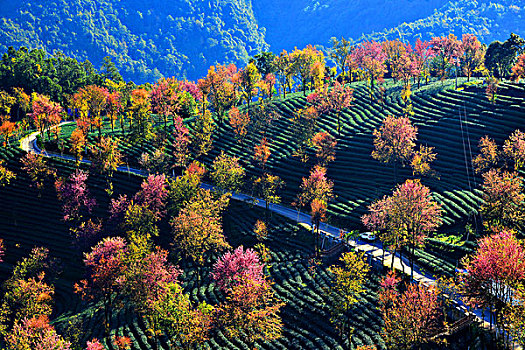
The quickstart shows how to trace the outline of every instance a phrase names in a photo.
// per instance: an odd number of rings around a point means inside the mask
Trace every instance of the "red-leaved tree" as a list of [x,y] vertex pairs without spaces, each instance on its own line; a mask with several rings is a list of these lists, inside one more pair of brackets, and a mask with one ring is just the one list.
[[516,62],[514,66],[512,68],[512,75],[515,81],[519,82],[521,78],[525,77],[525,54],[523,54],[518,57]]
[[242,142],[248,131],[248,127],[250,123],[250,117],[249,113],[245,112],[240,112],[237,107],[233,107],[229,112],[229,119],[230,125],[233,129],[239,142]]
[[49,324],[49,320],[47,316],[38,316],[40,317],[27,318],[15,325],[12,331],[5,339],[9,350],[39,349],[70,350],[71,348],[71,343],[65,340],[59,335],[51,324]]
[[126,263],[127,245],[125,241],[119,237],[113,238],[106,238],[100,242],[93,248],[91,252],[84,255],[84,263],[86,267],[86,279],[80,281],[80,283],[75,285],[76,292],[81,294],[83,298],[92,299],[102,299],[104,307],[104,327],[107,335],[109,330],[113,302],[119,290],[120,286],[118,282],[127,268]]
[[401,293],[398,290],[398,281],[392,273],[383,280],[379,295],[380,305],[384,323],[383,330],[384,339],[388,346],[397,349],[412,349],[423,344],[433,342],[432,336],[444,329],[443,316],[441,304],[438,298],[438,292],[435,287],[428,287],[421,284],[407,284],[405,292]]
[[384,230],[380,237],[386,245],[394,247],[394,252],[405,244],[409,246],[411,253],[410,257],[411,277],[413,280],[414,258],[414,252],[416,247],[424,245],[425,237],[431,232],[435,231],[441,224],[441,218],[442,210],[440,205],[432,199],[432,195],[429,188],[421,184],[419,180],[407,180],[404,184],[398,185],[391,196],[386,196],[382,199],[375,202],[369,206],[369,214],[363,215],[362,220],[363,224],[373,230]]
[[86,214],[91,213],[92,209],[96,206],[96,202],[95,198],[91,197],[86,182],[88,177],[88,173],[81,170],[77,170],[67,179],[60,178],[55,181],[55,187],[57,191],[58,198],[62,201],[62,207],[65,221],[79,220]]
[[413,126],[409,118],[405,117],[398,117],[388,116],[383,122],[379,130],[374,130],[374,145],[375,149],[372,153],[372,157],[384,163],[394,163],[394,180],[397,181],[397,163],[404,165],[409,163],[414,152],[415,144],[417,137],[417,127]]
[[175,166],[183,167],[187,165],[190,155],[190,151],[189,148],[191,140],[189,130],[185,125],[181,117],[177,116],[173,121],[174,125],[173,126],[174,140],[172,144],[173,148],[173,154],[175,162]]
[[319,114],[335,114],[337,117],[337,131],[340,135],[341,123],[341,111],[351,106],[353,99],[353,89],[349,86],[336,82],[329,90],[327,85],[324,89],[320,89],[309,95],[306,100],[314,106]]
[[316,148],[316,155],[321,166],[326,166],[330,162],[335,161],[335,150],[337,143],[336,139],[329,134],[325,132],[319,132],[311,139],[312,143]]
[[357,46],[351,55],[357,63],[360,69],[363,73],[373,89],[376,80],[381,81],[386,71],[385,62],[386,56],[383,51],[381,43],[373,41],[366,41]]
[[501,231],[481,239],[475,252],[463,260],[465,272],[460,274],[459,279],[461,290],[468,305],[479,307],[488,307],[495,315],[496,325],[501,321],[500,316],[504,307],[513,303],[514,290],[525,280],[525,246],[516,237],[514,231]]
[[328,179],[326,173],[326,168],[316,165],[312,169],[308,178],[303,178],[301,186],[300,185],[301,193],[298,195],[295,204],[301,206],[307,206],[315,199],[317,199],[327,203],[333,198],[333,182]]
[[243,282],[248,279],[261,283],[264,279],[263,272],[263,264],[260,263],[257,253],[251,249],[244,249],[241,245],[232,252],[226,252],[214,265],[212,276],[221,290],[225,291],[231,288],[235,285]]
[[212,276],[226,296],[226,301],[218,305],[216,312],[216,318],[218,326],[223,329],[226,335],[233,338],[243,334],[249,344],[253,345],[256,340],[269,341],[279,338],[281,333],[282,321],[278,314],[279,310],[284,304],[276,298],[269,282],[263,274],[264,264],[260,262],[257,254],[251,248],[244,251],[241,246],[232,253],[227,253],[220,258],[214,266]]

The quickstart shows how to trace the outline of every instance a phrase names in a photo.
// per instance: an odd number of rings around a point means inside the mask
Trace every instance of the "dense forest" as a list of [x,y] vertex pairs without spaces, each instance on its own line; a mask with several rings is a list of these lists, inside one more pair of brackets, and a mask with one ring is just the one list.
[[525,30],[523,18],[524,8],[519,1],[500,0],[496,2],[461,0],[448,2],[444,0],[362,1],[324,0],[320,1],[304,0],[284,1],[270,0],[242,0],[198,1],[178,0],[167,3],[163,1],[75,0],[71,1],[57,0],[42,2],[0,0],[2,11],[0,25],[0,49],[4,51],[10,46],[18,47],[40,48],[50,53],[60,51],[80,61],[88,60],[98,67],[102,65],[104,57],[110,57],[125,78],[137,83],[152,82],[163,76],[177,76],[181,78],[195,79],[205,74],[209,66],[218,63],[246,64],[250,56],[269,49],[275,53],[311,44],[328,47],[330,38],[343,36],[358,41],[368,38],[407,39],[411,41],[417,37],[428,40],[432,36],[475,33],[483,43],[506,39],[511,32],[521,33]]
[[521,1],[509,0],[503,0],[495,2],[483,1],[471,1],[461,0],[459,1],[452,1],[428,17],[407,23],[403,23],[391,29],[372,34],[368,37],[379,39],[388,38],[393,39],[400,38],[411,41],[418,37],[424,38],[447,35],[452,32],[457,35],[461,33],[473,33],[483,42],[487,43],[497,40],[502,40],[507,37],[513,32],[522,34],[524,30],[525,7]]
[[42,2],[1,0],[2,18],[0,26],[0,48],[5,51],[9,45],[42,48],[49,52],[61,51],[79,60],[88,59],[97,65],[101,65],[105,56],[111,57],[126,78],[137,82],[154,81],[164,75],[179,75],[194,79],[217,61],[236,62],[245,62],[249,56],[267,48],[264,38],[264,30],[258,29],[249,1],[172,1],[168,4],[164,1],[118,1],[114,0],[96,1],[50,1]]

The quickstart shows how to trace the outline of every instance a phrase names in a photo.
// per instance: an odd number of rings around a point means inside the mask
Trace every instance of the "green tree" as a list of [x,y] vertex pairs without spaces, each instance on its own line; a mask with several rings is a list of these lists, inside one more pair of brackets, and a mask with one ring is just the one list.
[[497,41],[492,42],[488,47],[485,56],[485,66],[496,78],[504,78],[510,76],[512,67],[515,61],[517,55],[523,53],[525,46],[525,40],[512,32],[510,36],[504,43]]
[[370,268],[364,258],[364,253],[346,252],[341,256],[337,265],[332,265],[329,269],[333,276],[332,284],[330,290],[330,297],[332,305],[331,310],[332,317],[330,321],[334,324],[341,334],[345,335],[350,333],[348,326],[348,313],[352,306],[359,301],[359,297],[365,290],[364,286]]
[[221,153],[214,161],[212,165],[212,170],[210,173],[210,177],[215,187],[224,192],[235,192],[242,187],[245,174],[245,170],[239,163],[239,158],[227,156],[222,150]]
[[350,57],[352,49],[354,43],[353,39],[347,40],[343,37],[339,40],[334,37],[331,38],[332,48],[330,51],[330,57],[336,60],[337,65],[341,71],[341,75],[346,78],[346,69],[348,65],[348,58]]
[[184,349],[193,349],[196,345],[206,341],[209,337],[209,332],[212,327],[214,308],[205,302],[202,302],[194,306],[190,300],[189,296],[183,292],[183,290],[179,283],[175,282],[170,282],[162,285],[163,292],[153,301],[152,308],[159,317],[160,328],[164,330],[165,334],[176,339]]
[[249,60],[249,63],[254,63],[257,69],[263,77],[267,76],[269,74],[273,74],[277,72],[276,60],[277,56],[274,53],[265,51],[258,54]]

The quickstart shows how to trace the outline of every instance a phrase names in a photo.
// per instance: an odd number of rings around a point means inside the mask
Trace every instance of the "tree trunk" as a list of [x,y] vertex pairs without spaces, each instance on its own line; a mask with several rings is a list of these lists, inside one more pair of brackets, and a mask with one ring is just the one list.
[[397,250],[397,248],[394,248],[394,250],[392,254],[390,255],[392,255],[391,266],[391,270],[394,271],[394,265],[395,257]]
[[414,279],[413,277],[414,275],[414,259],[415,249],[415,245],[416,244],[412,243],[411,251],[412,250],[410,258],[411,277],[411,281],[415,280]]
[[306,86],[305,81],[304,79],[302,83],[303,85],[302,89],[303,87],[303,96],[306,96]]
[[402,268],[402,272],[404,276],[405,274],[405,266],[403,262],[403,248],[400,248],[399,253],[400,251],[400,263]]
[[316,256],[319,257],[320,255],[320,248],[319,244],[320,238],[320,221],[317,222],[316,238],[317,244],[316,242],[317,249]]
[[50,136],[50,127],[51,126],[47,125],[47,129],[46,130],[48,141],[52,140],[51,139]]
[[104,329],[106,337],[108,334],[109,336],[109,304],[108,297],[106,296],[104,296]]
[[456,62],[455,67],[456,65],[455,74],[455,89],[459,88],[458,87],[458,65]]

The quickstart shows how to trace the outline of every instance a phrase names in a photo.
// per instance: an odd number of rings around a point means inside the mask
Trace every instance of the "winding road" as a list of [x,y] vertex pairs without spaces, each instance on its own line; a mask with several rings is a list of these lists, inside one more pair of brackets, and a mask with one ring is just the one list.
[[[367,243],[356,241],[350,241],[348,244],[356,250],[366,254],[371,263],[373,259],[377,263],[390,267],[394,258],[394,268],[399,271],[404,271],[407,275],[411,275],[411,269],[409,263],[405,258],[401,259],[398,255],[393,256],[390,252],[386,251],[383,260],[383,250],[380,242],[371,242]],[[279,204],[269,203],[269,209],[273,212],[283,216],[297,223],[312,229],[311,219],[309,215]],[[20,140],[20,148],[27,152],[32,152],[49,157],[61,158],[66,160],[75,161],[75,158],[71,156],[48,152],[39,148],[36,144],[36,139],[40,132],[36,131]],[[340,233],[342,229],[325,223],[321,223],[320,228],[320,232],[325,238],[334,242],[341,242]],[[460,300],[454,300],[456,309],[466,315],[475,315],[477,319],[486,329],[491,325],[482,318],[482,311],[478,309],[469,311]],[[436,278],[424,272],[414,263],[414,280],[427,286],[432,285],[436,283]],[[241,193],[234,193],[232,196],[233,199],[255,205],[259,207],[265,208],[266,204],[264,200]],[[139,175],[147,175],[144,171],[126,166],[117,167],[117,171],[131,173]],[[200,187],[210,190],[215,189],[211,184],[202,183]],[[70,121],[59,123],[58,127],[76,122]],[[91,164],[89,160],[82,160],[83,163]],[[521,347],[514,347],[517,350]]]
[[[269,208],[272,212],[276,213],[311,229],[312,227],[310,215],[282,205],[270,203]],[[20,140],[20,148],[27,152],[31,152],[43,155],[47,157],[52,157],[59,158],[71,161],[76,161],[73,156],[54,153],[41,150],[36,144],[37,136],[41,133],[37,131],[32,133]],[[360,243],[353,240],[348,243],[357,250],[364,252],[373,259],[382,259],[383,252],[381,243]],[[320,228],[320,233],[324,235],[327,239],[339,242],[341,229],[325,223],[321,223]],[[262,208],[266,207],[265,200],[240,193],[233,193],[232,198],[236,200],[252,204]],[[435,278],[424,273],[415,265],[414,272],[414,280],[429,285],[435,283]],[[405,273],[410,274],[410,267],[408,263],[405,259],[402,260],[396,255],[394,263],[394,267],[400,271],[404,269]],[[139,175],[146,175],[146,173],[142,170],[126,166],[119,166],[116,171],[127,172]],[[392,260],[392,253],[385,251],[385,259],[384,264],[390,267]],[[200,187],[210,190],[214,189],[211,184],[202,183]],[[73,121],[65,121],[55,127],[59,127],[74,123]],[[90,164],[89,160],[82,160],[83,163]]]

